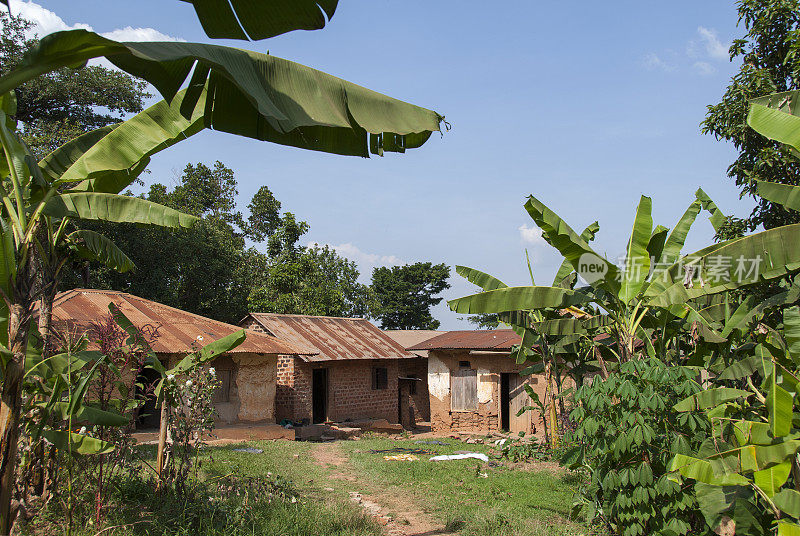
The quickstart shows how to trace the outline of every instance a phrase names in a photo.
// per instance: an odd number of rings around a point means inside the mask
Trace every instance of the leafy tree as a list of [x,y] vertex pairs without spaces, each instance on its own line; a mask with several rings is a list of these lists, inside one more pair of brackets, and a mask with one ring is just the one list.
[[[41,158],[73,138],[91,130],[122,121],[123,115],[141,112],[145,99],[151,96],[145,92],[146,83],[122,72],[99,66],[90,66],[80,69],[62,68],[30,81],[16,88],[17,106],[16,118],[23,124],[23,136],[35,157]],[[20,62],[24,53],[37,45],[39,39],[25,37],[33,23],[0,9],[0,76],[12,71]]]
[[234,323],[247,313],[247,299],[253,261],[260,254],[246,250],[244,233],[238,228],[243,218],[236,208],[237,186],[233,171],[217,161],[212,168],[201,163],[187,165],[181,175],[179,184],[170,192],[164,184],[154,183],[144,198],[201,218],[195,225],[180,232],[158,227],[145,227],[128,224],[111,225],[101,221],[89,227],[110,237],[122,250],[126,252],[138,269],[120,274],[104,266],[93,266],[89,270],[82,262],[76,266],[80,270],[62,283],[65,288],[78,285],[121,290],[195,313]]
[[[64,289],[79,285],[121,290],[185,310],[235,324],[250,311],[339,316],[368,316],[372,296],[368,287],[358,282],[359,273],[355,264],[339,256],[330,248],[307,248],[299,245],[299,240],[309,229],[309,225],[289,212],[280,213],[281,205],[266,185],[262,186],[248,205],[249,215],[245,219],[236,208],[237,184],[233,171],[218,161],[211,167],[201,163],[186,165],[177,186],[171,191],[162,183],[153,184],[144,198],[201,218],[192,228],[176,232],[170,229],[122,224],[93,223],[89,228],[107,235],[128,255],[138,270],[120,273],[105,266],[92,266],[88,273],[84,261],[75,265],[77,269],[63,283]],[[253,247],[247,247],[247,238],[258,244],[267,241],[266,254]]]
[[448,281],[450,270],[445,264],[434,265],[430,262],[419,262],[411,265],[374,268],[372,276],[372,289],[376,295],[377,305],[374,310],[374,317],[380,320],[382,329],[437,329],[441,323],[430,314],[430,308],[441,302],[442,298],[434,296],[451,287]]
[[[740,71],[735,75],[719,103],[709,106],[707,115],[702,124],[702,132],[732,143],[739,153],[736,159],[728,168],[728,176],[734,180],[742,196],[755,194],[755,180],[800,185],[800,162],[793,158],[789,149],[777,142],[757,135],[746,123],[750,99],[771,93],[800,88],[800,0],[738,0],[739,23],[747,30],[745,36],[734,41],[730,49],[731,60],[741,59]],[[719,236],[723,239],[744,235],[744,229],[753,230],[761,224],[768,229],[800,221],[800,215],[762,198],[758,198],[757,204],[749,218],[742,221],[733,218]]]
[[[293,213],[283,213],[275,232],[269,236],[267,262],[262,274],[251,290],[248,300],[249,309],[253,311],[292,314],[351,317],[367,317],[373,304],[373,296],[369,287],[358,282],[359,273],[355,263],[340,256],[330,247],[304,247],[297,244],[310,227],[306,222],[296,220]],[[274,205],[267,197],[266,206],[271,210]],[[263,199],[254,199],[253,205],[262,205]]]
[[467,321],[475,325],[476,325],[477,329],[494,329],[500,326],[500,320],[498,314],[477,314],[466,317]]

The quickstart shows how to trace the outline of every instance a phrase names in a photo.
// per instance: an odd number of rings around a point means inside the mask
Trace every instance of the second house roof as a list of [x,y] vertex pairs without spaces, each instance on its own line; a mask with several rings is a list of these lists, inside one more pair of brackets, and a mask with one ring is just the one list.
[[301,356],[305,361],[315,361],[415,358],[416,356],[406,351],[403,346],[387,335],[366,319],[265,313],[250,313],[245,319],[253,318],[265,331],[272,335],[295,345],[315,349],[319,354],[307,356]]

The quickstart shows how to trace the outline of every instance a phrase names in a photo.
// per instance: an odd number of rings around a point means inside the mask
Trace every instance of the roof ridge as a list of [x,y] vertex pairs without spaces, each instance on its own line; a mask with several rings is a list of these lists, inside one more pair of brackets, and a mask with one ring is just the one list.
[[296,317],[319,318],[325,318],[345,320],[360,320],[369,321],[369,319],[362,317],[345,317],[339,316],[317,315],[300,314],[280,313],[251,312],[250,312],[249,311],[248,316],[262,315],[267,316],[274,316],[272,317],[281,316]]

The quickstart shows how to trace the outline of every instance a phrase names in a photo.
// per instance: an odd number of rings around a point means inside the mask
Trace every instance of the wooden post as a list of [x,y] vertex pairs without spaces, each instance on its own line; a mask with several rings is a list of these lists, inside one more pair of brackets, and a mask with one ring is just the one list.
[[164,467],[168,420],[167,406],[166,401],[162,401],[160,415],[159,436],[157,454],[157,462],[158,489],[162,488],[162,474]]

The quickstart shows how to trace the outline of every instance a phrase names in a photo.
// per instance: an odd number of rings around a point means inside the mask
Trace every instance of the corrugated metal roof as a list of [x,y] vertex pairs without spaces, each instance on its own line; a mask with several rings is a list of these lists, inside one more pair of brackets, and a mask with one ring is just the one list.
[[520,344],[522,338],[510,329],[492,330],[449,331],[424,341],[408,348],[409,351],[424,350],[457,349],[482,350],[511,350],[512,346]]
[[[134,325],[140,328],[147,326],[157,329],[157,337],[151,346],[156,353],[171,354],[182,354],[191,352],[211,342],[241,329],[236,326],[211,319],[122,292],[90,289],[75,289],[58,294],[53,304],[53,325],[55,329],[87,331],[109,314],[108,304],[113,302]],[[245,341],[229,353],[286,354],[292,355],[311,354],[313,350],[253,331],[248,329]]]
[[308,361],[352,360],[361,359],[386,359],[413,358],[417,356],[406,351],[404,347],[383,332],[366,319],[263,313],[250,313],[248,318],[252,318],[272,335],[297,345],[315,349],[319,354],[302,358]]
[[[402,346],[407,349],[424,341],[446,332],[445,331],[429,330],[384,330],[382,331]],[[417,350],[412,353],[414,353],[421,357],[428,357],[428,351],[424,350]]]

